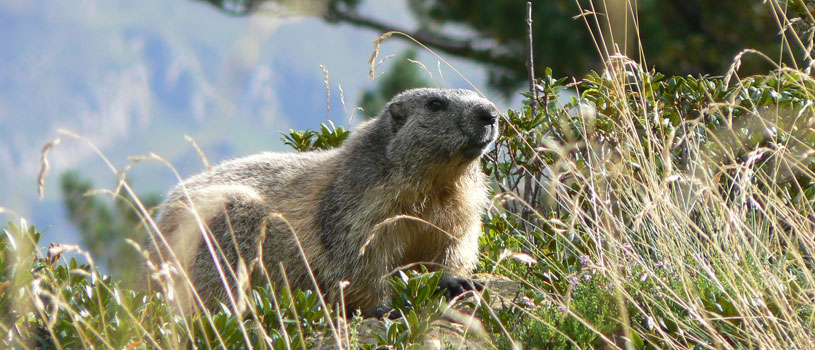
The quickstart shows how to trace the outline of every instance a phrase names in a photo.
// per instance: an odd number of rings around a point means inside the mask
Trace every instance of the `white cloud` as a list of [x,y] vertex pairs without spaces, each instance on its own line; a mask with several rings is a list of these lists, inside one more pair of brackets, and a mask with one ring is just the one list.
[[[150,119],[150,89],[148,84],[146,68],[141,64],[115,73],[109,73],[97,81],[93,82],[94,88],[89,99],[96,102],[92,105],[86,101],[77,113],[79,118],[67,118],[55,121],[52,129],[66,129],[89,139],[98,147],[103,150],[111,147],[134,132],[139,132],[148,126]],[[85,145],[69,146],[70,150],[62,158],[54,160],[54,171],[58,172],[86,161],[88,157],[95,156],[90,148]],[[28,162],[24,174],[32,174],[39,170],[36,165]]]

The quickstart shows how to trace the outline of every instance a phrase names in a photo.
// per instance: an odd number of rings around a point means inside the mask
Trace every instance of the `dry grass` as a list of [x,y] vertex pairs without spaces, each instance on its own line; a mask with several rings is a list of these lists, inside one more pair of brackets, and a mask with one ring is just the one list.
[[[571,86],[578,90],[592,88],[591,96],[602,96],[605,108],[583,102],[559,107],[554,96],[546,96],[547,122],[526,128],[515,122],[532,116],[505,117],[505,135],[485,166],[492,169],[496,190],[484,241],[484,268],[524,283],[516,304],[502,309],[476,309],[496,346],[585,347],[624,348],[815,349],[815,259],[815,211],[811,183],[815,183],[814,112],[813,105],[760,104],[749,98],[756,79],[738,76],[740,53],[723,83],[729,100],[703,94],[695,111],[703,117],[684,119],[667,128],[664,120],[671,106],[658,103],[653,76],[638,62],[617,54],[613,45],[597,37],[597,49],[606,61],[603,74]],[[166,296],[139,294],[119,287],[118,283],[78,264],[59,264],[60,257],[69,247],[53,248],[33,259],[37,243],[14,241],[32,234],[25,225],[6,233],[16,257],[6,257],[7,273],[0,289],[21,291],[7,298],[11,312],[2,319],[2,331],[14,348],[33,348],[45,345],[56,348],[176,348],[189,345],[216,347],[305,348],[317,335],[326,334],[336,348],[365,347],[350,335],[356,332],[342,314],[316,294],[303,295],[285,288],[240,291],[222,312],[215,314],[203,309],[176,256],[169,256],[164,263],[149,266],[153,281]],[[780,68],[772,75],[803,101],[815,101],[810,63],[795,64]],[[147,230],[160,242],[166,242],[151,216],[125,180],[126,171],[110,167],[120,181],[115,193],[132,198]],[[261,260],[221,268],[223,282],[228,274],[242,281],[255,270],[268,275]],[[787,49],[801,51],[812,47],[812,38],[790,29],[783,32]],[[581,15],[593,32],[605,33],[611,30],[593,8],[586,8]],[[214,256],[223,251],[199,217],[195,218]],[[769,0],[782,28],[790,28],[782,1]],[[169,295],[192,295],[198,306],[191,309]],[[372,77],[380,43],[393,33],[380,37],[371,60]],[[43,172],[47,171],[47,151],[59,142],[51,142],[43,150]],[[741,130],[761,136],[760,142],[752,142]],[[86,292],[84,299],[75,296],[77,282]],[[63,131],[63,137],[88,142],[75,134]],[[626,30],[636,33],[636,17]],[[153,154],[147,158],[173,167]],[[507,163],[510,171],[500,171],[498,163]],[[720,119],[715,126],[708,121],[714,116]],[[527,296],[532,305],[518,301]]]

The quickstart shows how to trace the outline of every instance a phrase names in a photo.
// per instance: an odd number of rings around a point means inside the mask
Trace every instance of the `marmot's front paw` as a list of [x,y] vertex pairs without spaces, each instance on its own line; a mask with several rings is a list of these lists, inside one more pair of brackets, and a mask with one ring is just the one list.
[[481,283],[472,279],[455,276],[448,276],[447,278],[443,278],[439,283],[439,288],[444,290],[444,295],[447,300],[449,300],[465,292],[473,290],[481,291],[485,286]]
[[372,315],[379,319],[389,318],[388,319],[394,320],[402,317],[402,314],[395,309],[390,307],[382,306],[381,307],[377,307],[374,311]]

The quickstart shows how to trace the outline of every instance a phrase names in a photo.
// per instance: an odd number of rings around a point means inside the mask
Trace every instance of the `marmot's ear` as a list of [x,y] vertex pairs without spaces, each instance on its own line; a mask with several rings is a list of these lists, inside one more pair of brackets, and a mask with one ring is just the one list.
[[389,104],[388,107],[388,112],[390,116],[391,120],[391,124],[394,131],[398,130],[405,122],[407,118],[408,114],[407,109],[402,102],[397,101]]

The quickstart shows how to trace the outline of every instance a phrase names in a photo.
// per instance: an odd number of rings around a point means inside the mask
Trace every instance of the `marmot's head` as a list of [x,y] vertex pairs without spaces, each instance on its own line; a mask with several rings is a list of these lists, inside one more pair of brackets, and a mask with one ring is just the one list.
[[454,165],[468,164],[477,159],[489,149],[497,137],[498,127],[498,110],[491,102],[471,90],[422,88],[408,90],[394,97],[380,116],[382,122],[387,122],[391,133],[386,152],[387,157],[396,164],[406,166],[415,170],[417,166],[432,166],[439,163]]

